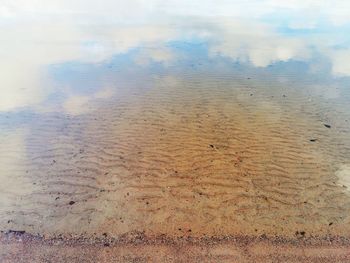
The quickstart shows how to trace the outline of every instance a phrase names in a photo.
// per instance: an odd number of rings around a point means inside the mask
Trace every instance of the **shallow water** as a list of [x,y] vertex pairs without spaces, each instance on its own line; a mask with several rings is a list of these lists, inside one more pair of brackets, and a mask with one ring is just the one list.
[[171,5],[150,11],[150,18],[141,21],[123,22],[96,19],[100,13],[92,9],[82,18],[78,15],[63,23],[60,19],[68,15],[63,11],[52,21],[40,16],[36,19],[24,16],[23,21],[15,23],[13,17],[1,19],[1,27],[6,29],[1,41],[2,48],[0,102],[0,228],[4,231],[11,229],[48,235],[61,234],[109,235],[116,236],[133,231],[143,231],[148,235],[193,236],[258,235],[262,234],[291,237],[309,235],[350,235],[350,93],[349,42],[343,34],[349,30],[347,21],[340,25],[318,17],[313,28],[292,27],[294,10],[285,9],[291,20],[274,19],[281,7],[271,6],[269,16],[249,17],[217,15],[209,17],[201,12],[189,15],[181,13],[159,15],[165,10],[173,10]]

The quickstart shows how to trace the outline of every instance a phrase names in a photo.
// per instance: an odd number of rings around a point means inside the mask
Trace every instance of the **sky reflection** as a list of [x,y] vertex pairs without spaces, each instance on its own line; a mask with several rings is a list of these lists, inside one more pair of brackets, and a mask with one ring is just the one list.
[[[55,78],[54,66],[60,69],[74,65],[92,65],[109,64],[119,55],[125,55],[124,59],[129,60],[137,66],[150,67],[152,63],[160,64],[164,68],[177,65],[178,61],[222,58],[253,67],[262,68],[283,62],[300,61],[309,65],[308,69],[312,73],[326,73],[336,78],[350,76],[350,43],[349,39],[350,17],[350,4],[345,1],[337,1],[333,3],[326,1],[303,1],[297,0],[285,2],[271,0],[263,1],[222,1],[218,4],[211,1],[192,2],[184,1],[104,1],[100,4],[93,1],[30,1],[3,1],[0,5],[1,48],[0,53],[1,84],[0,111],[10,111],[28,107],[40,111],[44,102],[48,111],[48,99],[58,92],[62,95],[60,108],[75,115],[86,110],[71,110],[78,100],[81,107],[99,97],[99,93],[109,90],[106,94],[114,94],[113,87],[108,84],[95,83],[101,91],[94,91],[88,95],[72,91],[84,88]],[[198,42],[206,46],[205,54],[193,54],[193,48]],[[174,43],[188,43],[180,48],[171,48]],[[79,69],[84,71],[84,66]]]

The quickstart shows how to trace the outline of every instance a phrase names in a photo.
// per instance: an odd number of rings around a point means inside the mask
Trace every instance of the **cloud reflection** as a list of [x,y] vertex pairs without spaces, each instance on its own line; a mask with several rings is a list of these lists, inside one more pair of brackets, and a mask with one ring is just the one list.
[[[257,67],[264,67],[280,61],[298,60],[309,61],[316,50],[329,58],[332,64],[332,75],[337,76],[350,76],[349,60],[350,54],[347,48],[338,49],[339,45],[350,42],[343,39],[329,39],[339,26],[344,31],[350,22],[350,2],[308,1],[295,0],[286,2],[273,0],[257,1],[232,1],[224,0],[219,3],[207,0],[190,2],[182,0],[178,1],[143,0],[121,1],[106,0],[102,3],[94,1],[68,1],[64,0],[44,1],[4,0],[0,5],[0,15],[1,41],[0,58],[1,82],[0,111],[10,111],[22,107],[33,107],[45,101],[46,97],[59,87],[53,85],[47,70],[47,66],[74,61],[86,63],[99,63],[107,61],[116,55],[126,53],[135,48],[143,48],[133,59],[136,64],[146,66],[153,62],[157,62],[167,66],[176,61],[177,54],[167,48],[165,44],[175,41],[185,41],[200,40],[208,43],[210,56],[224,56],[243,63],[248,63]],[[74,95],[78,97],[66,99],[62,106],[71,112],[77,113],[81,111],[70,111],[70,105],[78,100],[81,106],[90,103],[96,96]],[[327,30],[322,34],[314,34],[312,30]],[[302,34],[301,29],[311,30],[308,34]]]
[[261,67],[265,67],[275,62],[283,61],[287,61],[291,59],[296,59],[305,60],[310,57],[310,53],[303,39],[288,37],[283,37],[274,32],[270,26],[259,24],[256,23],[226,20],[220,24],[220,34],[216,37],[221,41],[213,45],[211,49],[211,53],[224,55],[241,62],[251,62],[254,66]]
[[113,96],[114,95],[114,91],[113,90],[109,88],[105,88],[93,94],[89,95],[82,96],[78,95],[72,95],[67,98],[63,103],[63,108],[65,112],[71,115],[78,115],[92,111],[95,108],[89,104],[93,101],[99,99],[107,99]]

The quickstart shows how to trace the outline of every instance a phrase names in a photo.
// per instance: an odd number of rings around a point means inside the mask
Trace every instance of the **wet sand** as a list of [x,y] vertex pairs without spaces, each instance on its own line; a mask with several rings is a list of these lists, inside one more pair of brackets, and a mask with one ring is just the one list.
[[[89,104],[86,113],[78,114],[81,105],[70,105],[70,113],[28,113],[15,119],[10,116],[1,120],[2,131],[0,155],[1,176],[12,175],[1,188],[0,197],[1,202],[0,225],[3,231],[0,248],[3,261],[26,262],[34,257],[36,261],[94,261],[97,256],[104,263],[113,259],[123,262],[210,262],[214,261],[241,262],[301,262],[342,262],[349,260],[350,200],[346,178],[350,161],[349,114],[346,110],[346,99],[328,107],[328,101],[315,96],[306,89],[300,90],[297,85],[291,87],[272,78],[267,81],[263,75],[229,74],[211,69],[211,72],[182,72],[153,77],[144,82],[148,89],[142,88],[136,75],[135,82],[130,78],[128,90],[117,90],[114,96]],[[140,241],[128,238],[122,242],[123,237],[142,232]],[[15,238],[11,231],[26,231]],[[102,239],[109,238],[106,248]]]
[[350,258],[350,249],[349,240],[338,237],[329,237],[322,239],[316,237],[307,239],[289,240],[281,237],[269,238],[262,236],[257,238],[238,236],[234,237],[216,238],[211,237],[203,238],[171,238],[163,236],[148,238],[142,233],[130,233],[121,237],[117,240],[106,236],[102,238],[70,237],[58,237],[54,239],[47,239],[43,237],[11,232],[1,235],[0,244],[0,256],[1,262],[318,262],[348,262]]
[[[41,116],[29,116],[31,126],[20,125],[15,131],[11,127],[11,121],[3,120],[3,140],[6,147],[1,148],[1,168],[16,177],[16,183],[1,193],[3,200],[11,200],[2,206],[1,229],[16,229],[36,233],[84,233],[107,232],[118,235],[131,231],[145,231],[149,234],[165,234],[177,236],[189,233],[194,236],[209,235],[263,234],[295,236],[297,231],[304,231],[307,235],[348,234],[350,205],[349,192],[336,173],[347,168],[350,154],[349,129],[340,112],[332,112],[331,124],[322,113],[322,103],[309,102],[309,97],[295,90],[278,86],[265,89],[256,86],[262,81],[222,76],[203,79],[200,74],[188,77],[167,76],[153,80],[152,89],[119,95],[101,103],[95,110],[80,116],[48,114]],[[330,128],[324,125],[332,124]]]

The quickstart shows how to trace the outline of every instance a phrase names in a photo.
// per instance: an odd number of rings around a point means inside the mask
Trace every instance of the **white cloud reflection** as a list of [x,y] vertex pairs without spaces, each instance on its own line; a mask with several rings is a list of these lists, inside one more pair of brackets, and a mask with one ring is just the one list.
[[[349,60],[350,54],[348,50],[332,50],[338,43],[327,38],[327,34],[321,36],[280,34],[278,28],[282,25],[292,30],[307,29],[314,29],[323,23],[336,30],[337,26],[347,26],[350,22],[350,1],[302,0],[282,1],[272,0],[234,1],[228,0],[214,1],[208,0],[196,1],[174,0],[163,1],[159,0],[100,1],[86,0],[53,0],[49,1],[39,0],[3,0],[0,4],[0,69],[1,73],[0,104],[0,111],[9,111],[19,107],[34,106],[42,102],[51,91],[50,81],[46,74],[46,66],[71,61],[95,63],[107,60],[113,55],[128,52],[131,48],[146,47],[134,60],[139,64],[145,65],[152,61],[168,64],[175,60],[175,54],[162,46],[167,42],[186,39],[190,36],[208,41],[211,55],[220,54],[242,62],[249,62],[256,67],[264,67],[278,61],[287,61],[291,59],[306,60],[310,58],[311,52],[310,45],[321,49],[329,58],[332,63],[332,73],[336,76],[350,76]],[[278,17],[272,22],[268,22],[271,17]]]
[[350,58],[350,49],[347,49],[343,50],[336,50],[332,52],[331,53],[330,57],[332,61],[332,71],[334,75],[341,76],[350,76],[350,62],[349,64]]
[[261,67],[265,67],[274,62],[283,61],[287,61],[291,59],[297,59],[304,60],[310,57],[309,51],[303,39],[288,37],[281,37],[269,26],[256,23],[227,20],[220,24],[221,33],[217,38],[222,40],[220,42],[212,46],[211,51],[212,53],[217,54],[218,53],[232,58],[241,62],[251,62],[254,66]]
[[146,66],[153,62],[163,63],[164,65],[168,65],[176,59],[176,56],[172,50],[168,48],[162,47],[160,48],[153,48],[143,49],[136,55],[134,59],[136,63],[137,64]]
[[62,106],[64,111],[65,112],[72,115],[79,115],[85,113],[91,112],[96,108],[89,104],[97,99],[101,100],[102,99],[107,99],[113,96],[115,92],[112,88],[106,88],[101,90],[100,90],[92,94],[83,96],[81,95],[71,95],[64,101]]

